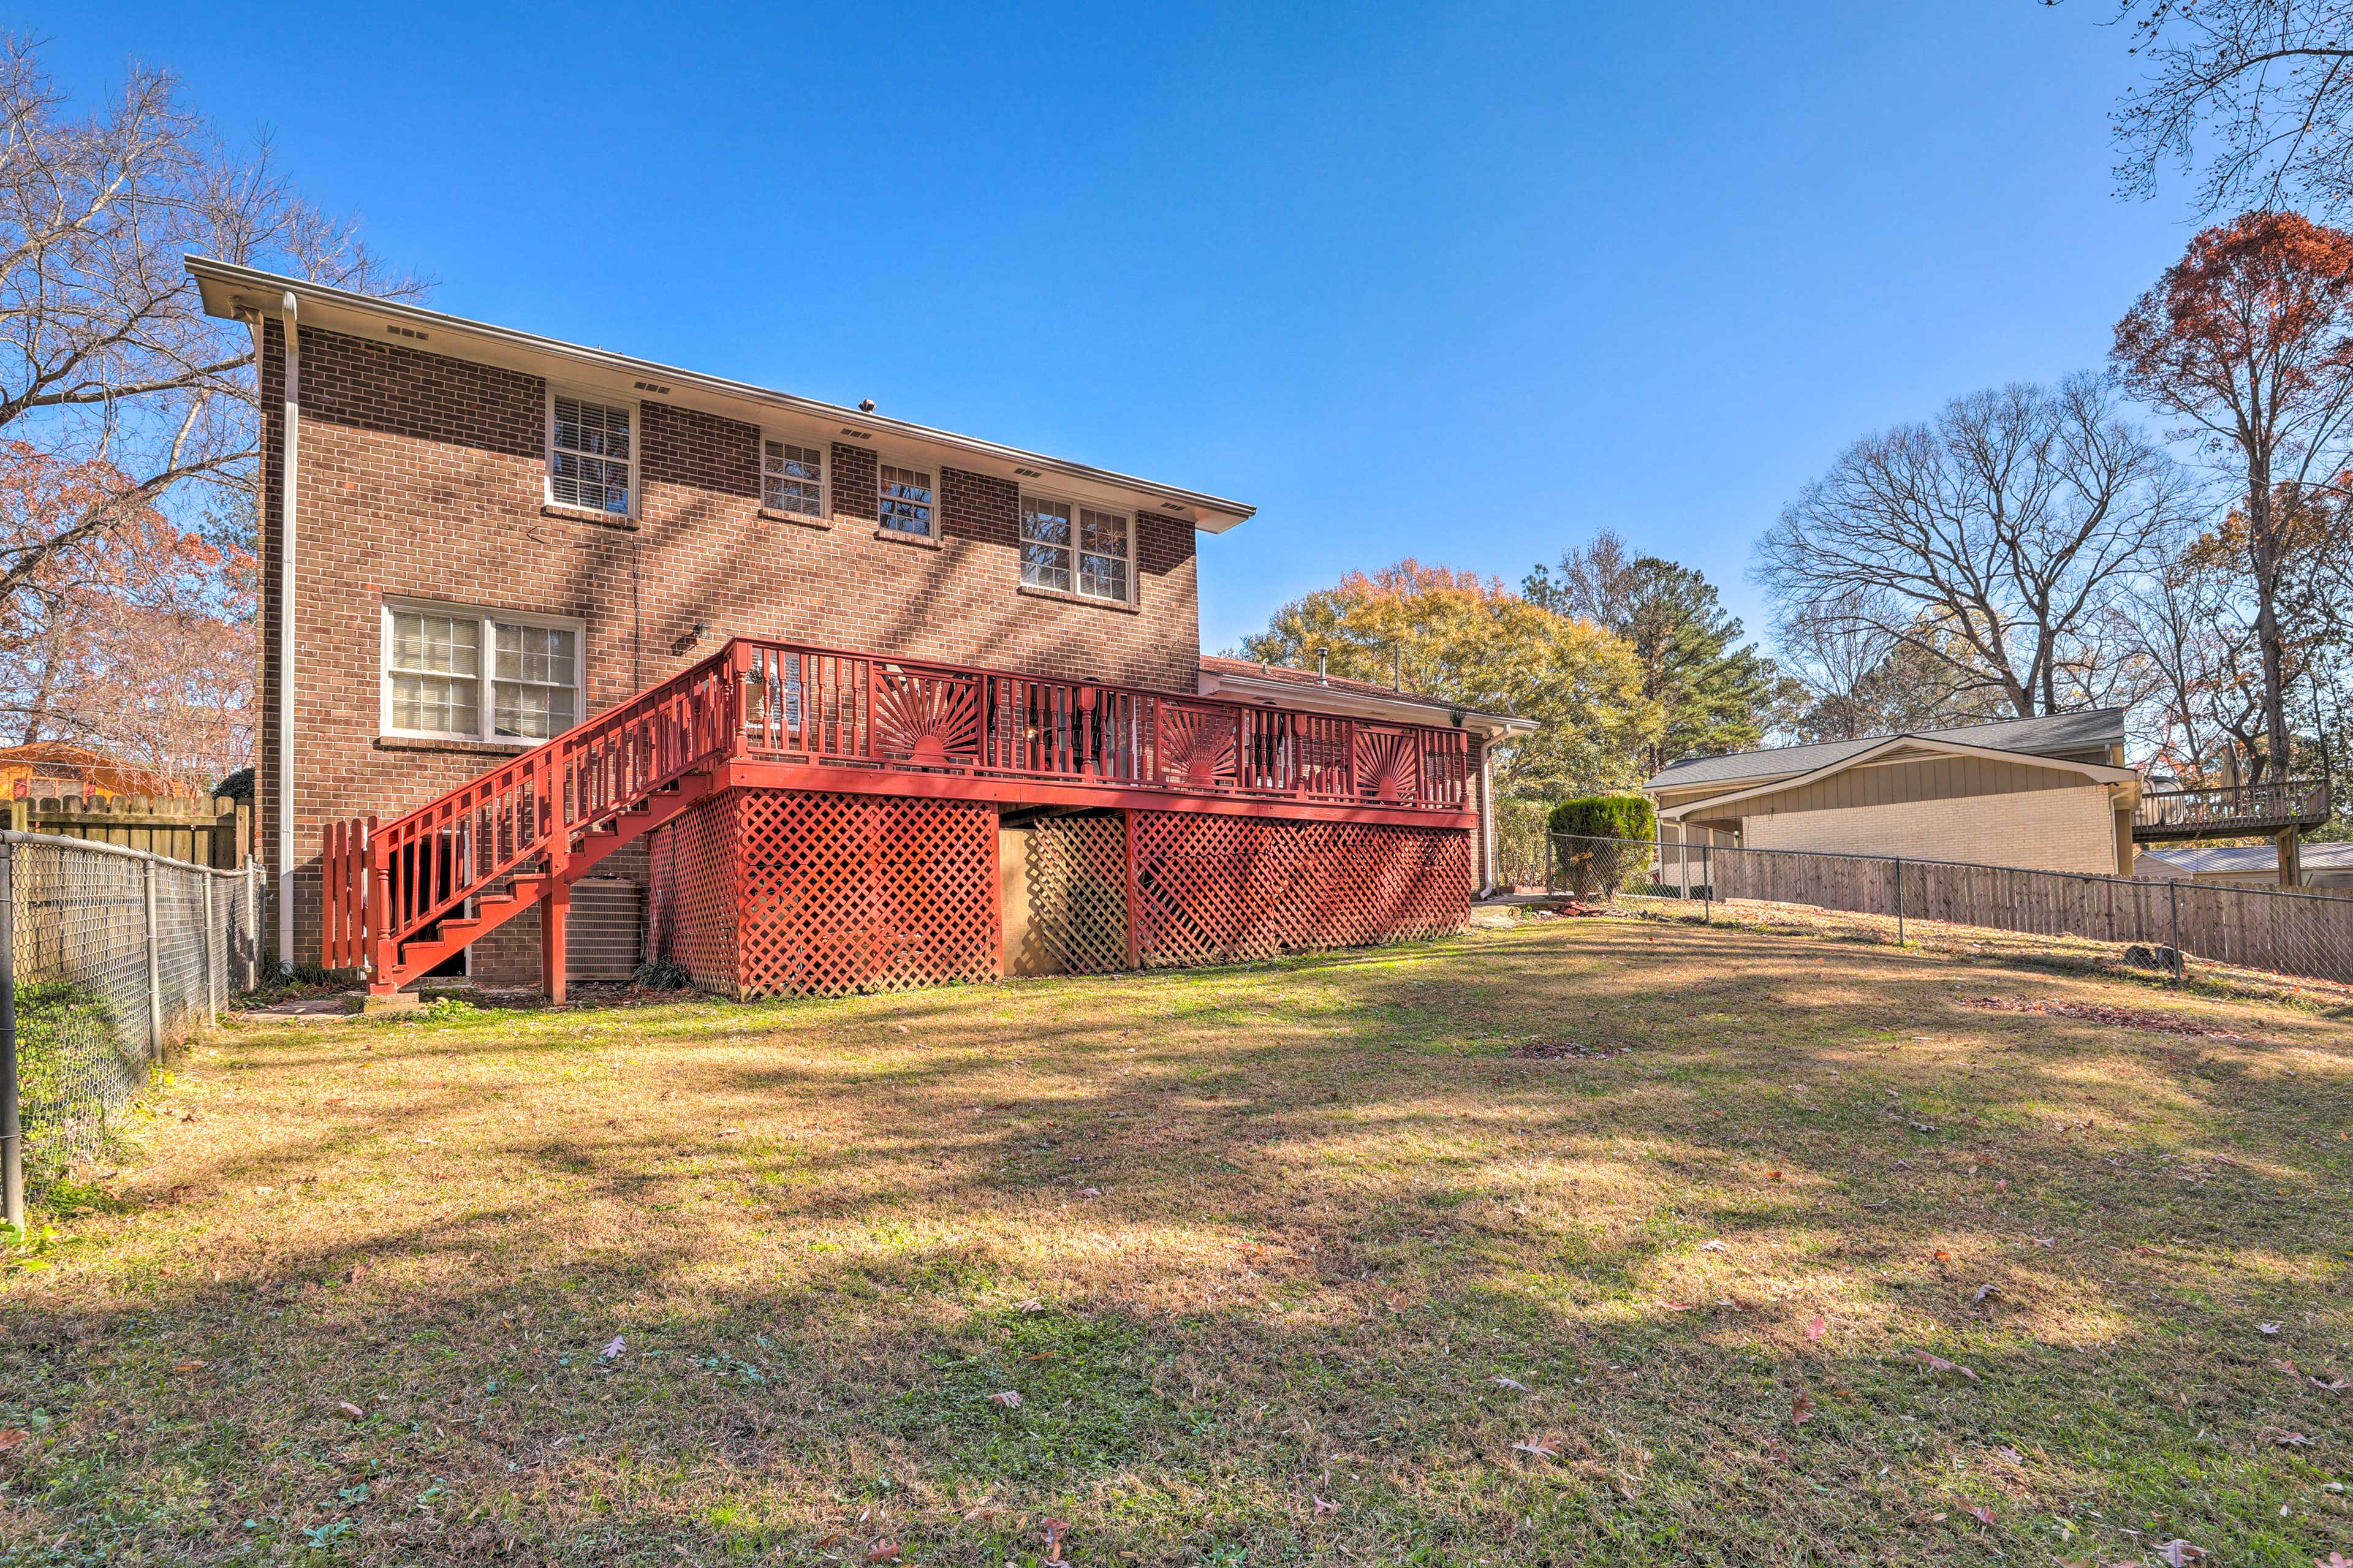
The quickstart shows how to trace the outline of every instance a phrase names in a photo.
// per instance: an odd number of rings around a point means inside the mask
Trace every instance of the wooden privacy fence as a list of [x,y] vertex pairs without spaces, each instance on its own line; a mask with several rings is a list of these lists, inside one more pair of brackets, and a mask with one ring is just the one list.
[[2319,893],[2098,876],[1913,858],[1673,844],[1555,836],[1547,884],[1589,897],[1622,894],[1700,901],[1736,900],[1796,904],[1897,920],[1921,920],[2030,934],[2166,948],[2189,958],[2303,977],[2353,983],[2353,899]]
[[240,868],[249,857],[252,827],[250,802],[222,796],[206,799],[119,795],[105,797],[65,794],[0,798],[6,814],[0,829],[110,844],[206,868],[227,870]]

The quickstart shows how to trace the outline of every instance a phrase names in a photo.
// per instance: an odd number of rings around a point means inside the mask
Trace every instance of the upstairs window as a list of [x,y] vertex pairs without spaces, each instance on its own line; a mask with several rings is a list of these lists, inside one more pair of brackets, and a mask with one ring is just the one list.
[[581,689],[578,625],[452,605],[389,603],[385,606],[382,723],[386,734],[424,738],[543,741],[571,728],[580,718]]
[[879,515],[881,526],[885,530],[928,537],[935,534],[936,501],[932,472],[884,463],[879,466]]
[[557,393],[553,396],[548,473],[549,500],[554,504],[623,516],[631,514],[635,462],[631,408],[621,405],[601,403]]
[[818,449],[771,438],[763,442],[762,505],[768,510],[813,518],[822,517],[823,458]]
[[1024,498],[1021,521],[1022,582],[1029,586],[1124,604],[1129,599],[1132,527],[1129,516],[1049,498]]

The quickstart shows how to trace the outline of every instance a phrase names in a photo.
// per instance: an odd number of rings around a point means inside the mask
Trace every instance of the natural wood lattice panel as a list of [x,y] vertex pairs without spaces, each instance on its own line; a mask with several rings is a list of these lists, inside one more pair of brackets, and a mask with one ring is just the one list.
[[[829,995],[996,979],[999,974],[996,812],[986,803],[744,788],[712,796],[659,836],[678,836],[675,847],[658,845],[655,864],[658,936],[702,984],[744,995],[782,994]],[[712,836],[723,845],[724,877],[713,878],[708,870]]]
[[1068,970],[1076,973],[1111,973],[1126,966],[1125,823],[1118,815],[1054,817],[1038,823],[1032,830],[1027,869],[1031,926],[1047,950]]
[[1466,831],[1146,811],[1134,812],[1137,937],[1143,964],[1155,967],[1258,958],[1288,952],[1363,945],[1461,931],[1467,921],[1472,872],[1471,837]]

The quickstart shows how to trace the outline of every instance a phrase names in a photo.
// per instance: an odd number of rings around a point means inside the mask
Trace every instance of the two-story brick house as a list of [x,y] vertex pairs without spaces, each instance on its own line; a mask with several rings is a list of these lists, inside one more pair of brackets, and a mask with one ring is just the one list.
[[[581,974],[630,967],[648,930],[723,989],[765,989],[747,949],[771,940],[803,953],[818,926],[856,924],[869,946],[823,989],[1080,962],[1068,900],[1110,856],[1133,928],[1148,904],[1191,931],[1183,900],[1266,904],[1179,871],[1229,856],[1199,835],[1280,821],[1296,855],[1363,856],[1329,837],[1347,826],[1388,833],[1446,887],[1442,900],[1364,929],[1443,927],[1482,867],[1483,743],[1517,722],[1343,685],[1290,705],[1243,668],[1205,676],[1198,645],[1196,538],[1247,521],[1252,508],[1215,496],[766,389],[195,258],[188,262],[210,312],[247,323],[258,342],[264,437],[258,839],[272,876],[281,958],[372,966],[379,991],[435,966],[505,983]],[[893,847],[947,835],[972,865],[925,870],[972,907],[923,913],[888,888]],[[1192,936],[1202,954],[1328,942],[1258,910],[1248,939]],[[874,952],[923,948],[922,930],[987,926],[954,959],[892,966]],[[1168,962],[1144,931],[1127,935],[1124,962]],[[805,890],[849,879],[856,889],[820,910]],[[1066,953],[1018,956],[1041,924]]]

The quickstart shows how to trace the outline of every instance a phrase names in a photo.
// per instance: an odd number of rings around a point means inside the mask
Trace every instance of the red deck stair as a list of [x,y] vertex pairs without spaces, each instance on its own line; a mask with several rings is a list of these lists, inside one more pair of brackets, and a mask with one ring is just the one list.
[[563,997],[565,930],[572,885],[599,862],[718,790],[739,785],[947,796],[1052,806],[1118,805],[1430,826],[1466,826],[1470,820],[1469,739],[1460,729],[1366,722],[1334,715],[739,638],[702,662],[403,816],[381,826],[372,817],[330,825],[323,841],[322,963],[364,972],[373,994],[393,993],[533,906],[542,910],[543,983],[551,997]]

